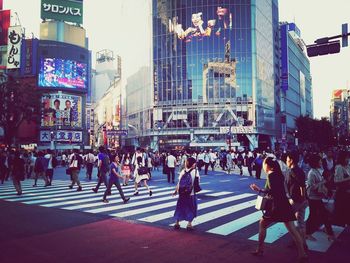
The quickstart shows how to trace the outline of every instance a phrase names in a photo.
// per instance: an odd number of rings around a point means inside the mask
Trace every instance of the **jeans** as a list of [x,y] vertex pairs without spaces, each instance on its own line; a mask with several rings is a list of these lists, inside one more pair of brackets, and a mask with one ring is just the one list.
[[86,166],[88,178],[90,181],[92,178],[93,164],[94,163],[87,163]]
[[104,193],[103,200],[106,200],[107,195],[111,192],[111,189],[114,184],[117,188],[122,199],[125,200],[125,197],[122,189],[120,185],[119,179],[113,178],[110,177],[108,183],[107,188]]
[[208,174],[208,170],[210,163],[204,163],[205,173],[206,176]]
[[168,168],[167,179],[168,177],[168,181],[169,183],[171,178],[173,183],[175,180],[175,167],[171,168],[173,167],[170,167]]
[[108,173],[101,171],[100,170],[100,175],[98,179],[98,182],[95,188],[97,192],[99,188],[102,183],[104,183],[107,188],[108,185],[106,175]]
[[13,180],[13,184],[17,192],[18,193],[22,193],[21,183],[20,179],[14,177]]

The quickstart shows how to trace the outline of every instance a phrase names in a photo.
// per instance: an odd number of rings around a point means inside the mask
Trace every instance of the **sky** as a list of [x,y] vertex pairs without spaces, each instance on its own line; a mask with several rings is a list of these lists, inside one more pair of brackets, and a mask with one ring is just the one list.
[[[84,18],[83,25],[90,40],[89,48],[95,54],[98,50],[109,49],[122,57],[122,73],[126,78],[137,71],[139,67],[151,64],[150,47],[146,41],[151,38],[150,6],[147,0],[84,0]],[[350,0],[342,0],[323,1],[317,0],[279,0],[279,16],[281,21],[295,22],[301,31],[301,36],[306,44],[311,44],[319,38],[341,34],[341,24],[350,22]],[[330,102],[332,90],[337,89],[350,88],[350,47],[340,49],[341,53],[310,58],[313,90],[314,118],[329,117]],[[10,9],[18,14],[21,24],[26,30],[26,35],[30,36],[32,32],[35,36],[39,37],[40,11],[40,0],[4,0],[4,9]]]

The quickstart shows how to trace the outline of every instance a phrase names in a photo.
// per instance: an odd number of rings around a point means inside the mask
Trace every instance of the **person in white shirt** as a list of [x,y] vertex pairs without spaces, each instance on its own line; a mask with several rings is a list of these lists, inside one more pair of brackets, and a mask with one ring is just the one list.
[[210,163],[212,170],[213,172],[214,170],[217,158],[216,154],[211,150],[213,149],[210,149],[209,153],[210,159]]
[[202,171],[201,170],[204,164],[204,154],[202,151],[198,154],[197,159],[197,163],[198,171]]
[[43,157],[48,160],[47,161],[48,165],[46,171],[46,175],[48,182],[48,186],[50,186],[52,185],[53,175],[53,168],[54,170],[53,163],[53,155],[51,150],[49,149],[48,148],[46,155]]
[[175,183],[175,172],[176,162],[176,158],[173,154],[172,151],[167,158],[166,161],[167,161],[168,171],[167,175],[168,181],[169,184],[171,179],[172,183]]
[[210,156],[208,152],[206,151],[204,151],[204,160],[203,158],[205,169],[205,175],[209,174],[208,173],[208,168],[210,164]]
[[92,150],[91,150],[86,154],[85,158],[86,164],[86,171],[88,180],[91,180],[92,179],[93,165],[94,167],[95,158],[94,153],[93,155]]

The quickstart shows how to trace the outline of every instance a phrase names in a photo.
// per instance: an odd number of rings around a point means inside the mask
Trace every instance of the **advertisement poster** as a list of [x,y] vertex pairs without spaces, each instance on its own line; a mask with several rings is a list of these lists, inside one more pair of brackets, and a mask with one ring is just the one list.
[[52,93],[50,94],[43,94],[41,101],[43,109],[42,110],[41,126],[43,127],[62,126],[76,128],[82,128],[82,97],[63,93]]
[[171,20],[169,20],[169,31],[175,33],[179,39],[183,40],[186,42],[190,42],[194,39],[199,40],[203,39],[205,37],[210,37],[212,34],[218,37],[222,34],[224,30],[232,30],[233,15],[228,9],[221,6],[217,6],[215,16],[206,19],[202,12],[193,13],[191,17],[191,24],[185,25],[179,23],[179,18],[175,17]]
[[13,69],[20,68],[21,45],[22,35],[22,30],[20,26],[12,26],[14,27],[9,27],[8,34],[8,41],[7,58],[8,56],[7,63],[7,68],[9,69]]
[[87,85],[87,64],[71,60],[66,59],[50,58],[42,58],[40,61],[40,67],[38,79],[38,86],[43,87],[55,87],[60,88],[81,89],[85,89]]

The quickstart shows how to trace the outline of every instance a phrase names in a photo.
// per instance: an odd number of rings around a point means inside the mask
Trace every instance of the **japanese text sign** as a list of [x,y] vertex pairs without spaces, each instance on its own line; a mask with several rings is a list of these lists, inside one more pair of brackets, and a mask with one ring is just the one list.
[[8,55],[7,64],[7,68],[9,69],[13,69],[20,68],[20,64],[21,44],[22,36],[21,27],[19,26],[14,26],[9,28],[8,33],[8,42],[7,57]]
[[60,21],[64,21],[76,23],[81,24],[83,23],[83,3],[78,1],[62,0],[41,0],[41,19],[51,19]]

